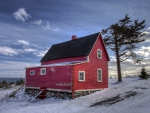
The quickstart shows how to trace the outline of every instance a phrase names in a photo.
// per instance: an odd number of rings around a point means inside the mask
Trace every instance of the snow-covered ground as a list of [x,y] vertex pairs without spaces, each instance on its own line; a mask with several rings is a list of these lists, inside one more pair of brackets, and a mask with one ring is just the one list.
[[146,80],[140,80],[137,78],[125,78],[122,83],[116,83],[117,79],[110,79],[109,84],[109,88],[101,91],[98,91],[94,93],[87,96],[82,97],[70,100],[66,100],[56,99],[51,98],[43,100],[37,100],[33,102],[31,102],[27,101],[32,97],[27,96],[29,95],[24,95],[23,91],[24,89],[19,90],[16,94],[15,97],[10,98],[0,102],[0,113],[150,113],[150,79]]
[[15,86],[9,89],[5,89],[5,90],[1,88],[0,89],[0,101],[6,100],[14,91],[18,90],[21,86]]

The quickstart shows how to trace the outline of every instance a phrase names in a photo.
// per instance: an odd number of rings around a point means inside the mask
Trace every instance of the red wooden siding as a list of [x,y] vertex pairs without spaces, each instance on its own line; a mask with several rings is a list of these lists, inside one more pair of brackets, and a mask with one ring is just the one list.
[[[74,79],[73,84],[74,82],[73,86],[73,90],[75,91],[78,90],[95,89],[107,88],[108,86],[108,60],[110,59],[108,59],[106,51],[101,38],[98,38],[89,56],[89,59],[90,61],[86,63],[75,65],[73,69],[74,70],[74,74],[73,79]],[[85,71],[85,81],[79,82],[78,79],[78,72],[80,71]],[[97,79],[97,68],[103,69],[102,70],[102,82],[98,82]],[[102,59],[98,59],[97,56],[97,49],[100,49],[102,52]]]
[[86,60],[86,56],[80,56],[82,57],[78,57],[66,58],[53,60],[42,62],[41,61],[41,65],[54,64],[55,63],[64,62],[77,61],[82,61]]
[[[28,68],[26,70],[26,87],[45,87],[53,89],[70,90],[70,92],[72,88],[71,84],[72,76],[72,66],[58,66],[56,67],[45,67],[46,69],[46,75],[40,75],[40,68],[44,68],[44,67]],[[35,75],[30,75],[30,71],[33,70],[35,70]]]

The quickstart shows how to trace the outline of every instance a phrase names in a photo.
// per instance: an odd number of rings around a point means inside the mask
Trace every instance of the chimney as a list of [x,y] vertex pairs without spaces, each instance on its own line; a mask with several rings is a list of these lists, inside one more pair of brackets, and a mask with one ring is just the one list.
[[73,35],[72,37],[72,41],[73,40],[77,39],[76,35]]

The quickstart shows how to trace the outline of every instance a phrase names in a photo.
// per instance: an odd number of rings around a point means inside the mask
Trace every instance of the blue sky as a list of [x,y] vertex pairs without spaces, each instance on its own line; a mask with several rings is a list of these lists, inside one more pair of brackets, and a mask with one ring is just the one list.
[[[138,49],[136,51],[137,54],[141,55],[144,59],[141,65],[133,65],[130,59],[122,64],[122,75],[127,75],[138,74],[143,64],[147,68],[145,69],[150,70],[149,64],[150,60],[149,58],[150,56],[150,17],[149,13],[150,9],[150,0],[88,0],[28,0],[12,0],[14,1],[6,0],[1,0],[0,3],[0,65],[0,77],[25,77],[25,67],[40,65],[40,60],[48,49],[54,44],[70,40],[72,35],[76,35],[77,37],[81,37],[87,35],[98,32],[108,27],[112,24],[123,18],[125,14],[129,14],[132,20],[139,19],[139,21],[146,20],[146,26],[144,30],[147,35],[144,37],[146,41],[140,44]],[[116,66],[114,58],[114,54],[108,50],[111,60],[109,64],[109,75],[116,75]]]

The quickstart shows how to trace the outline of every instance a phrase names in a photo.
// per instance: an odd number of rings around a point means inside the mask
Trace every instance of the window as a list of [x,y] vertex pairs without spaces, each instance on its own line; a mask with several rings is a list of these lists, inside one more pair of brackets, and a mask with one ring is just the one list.
[[98,67],[97,72],[97,78],[98,82],[102,82],[102,69],[99,69]]
[[40,75],[46,75],[46,68],[41,68],[40,71]]
[[85,71],[79,71],[79,79],[78,77],[79,81],[85,81]]
[[97,58],[102,59],[102,52],[99,48],[97,51]]
[[33,71],[32,69],[30,72],[30,75],[34,75],[35,73],[34,69]]

